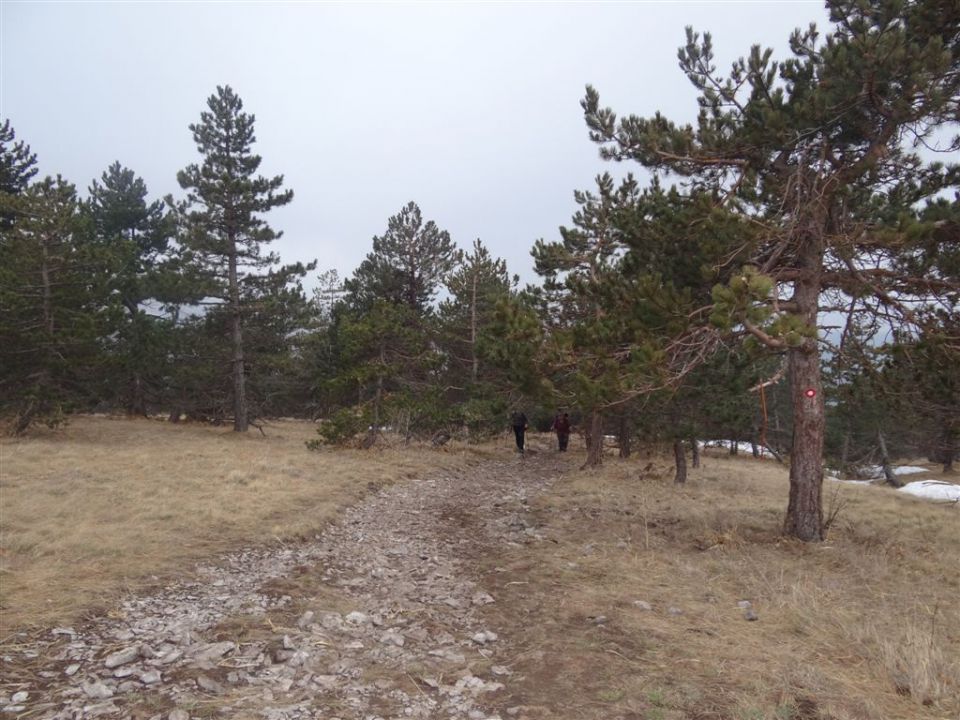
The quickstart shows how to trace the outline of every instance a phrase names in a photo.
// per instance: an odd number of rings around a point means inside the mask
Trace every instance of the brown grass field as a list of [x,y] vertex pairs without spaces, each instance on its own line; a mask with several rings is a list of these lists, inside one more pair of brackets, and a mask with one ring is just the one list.
[[308,451],[303,442],[315,438],[315,424],[282,420],[265,427],[266,437],[255,431],[241,437],[226,428],[107,417],[78,417],[60,430],[37,429],[24,439],[0,439],[0,640],[14,628],[32,625],[68,624],[113,604],[120,594],[190,572],[195,562],[243,545],[277,542],[311,535],[342,508],[378,486],[431,470],[477,461],[484,451],[454,444],[445,450],[424,452],[423,447],[395,448],[385,451]]
[[[530,717],[641,720],[816,720],[960,718],[960,512],[956,505],[942,506],[896,494],[893,490],[826,482],[824,492],[829,506],[842,506],[826,543],[806,545],[779,535],[787,494],[786,470],[772,461],[706,456],[685,487],[674,486],[672,465],[656,456],[608,460],[600,474],[578,471],[572,455],[568,474],[532,506],[542,540],[511,551],[486,563],[488,589],[496,595],[504,634],[523,639],[512,669],[527,679],[510,703],[540,710]],[[759,619],[748,622],[737,602],[749,599]],[[651,604],[652,611],[634,605],[637,600]]]
[[[787,493],[786,469],[772,462],[708,453],[685,487],[674,486],[670,462],[647,451],[625,461],[609,456],[601,471],[581,472],[582,448],[555,460],[564,473],[545,494],[531,499],[529,516],[540,537],[472,558],[482,585],[498,599],[485,615],[510,646],[508,696],[495,700],[501,711],[518,705],[529,720],[958,720],[960,710],[960,508],[908,498],[887,488],[825,483],[827,505],[840,508],[826,543],[809,545],[785,539],[779,534]],[[11,628],[68,623],[111,606],[121,594],[189,573],[194,563],[236,547],[307,537],[366,492],[411,475],[476,464],[495,453],[502,456],[510,443],[479,448],[306,451],[302,442],[314,436],[309,423],[278,422],[267,428],[268,437],[234,435],[228,429],[104,418],[77,418],[63,430],[39,432],[24,440],[0,440],[0,578],[4,637]],[[759,620],[746,621],[740,600],[749,600]]]

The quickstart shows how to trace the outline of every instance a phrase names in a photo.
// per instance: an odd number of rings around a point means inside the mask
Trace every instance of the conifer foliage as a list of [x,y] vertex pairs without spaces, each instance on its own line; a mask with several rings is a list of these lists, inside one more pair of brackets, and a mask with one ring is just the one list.
[[756,46],[725,75],[715,68],[711,36],[688,31],[686,45],[679,51],[680,67],[700,94],[697,124],[680,125],[662,116],[621,118],[600,105],[598,92],[589,87],[582,103],[591,136],[607,159],[636,161],[655,172],[682,177],[688,188],[713,194],[719,203],[749,218],[760,231],[749,239],[749,266],[714,293],[714,318],[720,326],[743,329],[762,345],[788,354],[794,413],[789,506],[784,523],[785,533],[806,540],[821,540],[825,532],[821,500],[824,416],[818,319],[827,292],[842,293],[848,313],[881,311],[907,323],[915,316],[911,308],[914,303],[943,302],[957,289],[951,278],[935,273],[915,275],[900,259],[934,251],[940,246],[934,228],[916,208],[958,181],[958,168],[930,161],[918,151],[925,146],[956,153],[960,140],[955,135],[937,145],[938,131],[956,132],[960,94],[960,6],[948,0],[864,2],[860,0],[827,0],[833,30],[823,38],[814,25],[790,37],[791,57],[775,62],[772,50]]
[[[244,320],[248,305],[267,269],[279,262],[279,257],[262,248],[280,236],[262,218],[263,214],[292,200],[293,190],[283,190],[283,175],[266,178],[258,173],[262,158],[253,153],[255,117],[243,111],[242,99],[228,86],[219,86],[208,101],[199,123],[189,125],[203,162],[190,165],[178,173],[177,180],[188,196],[179,206],[183,227],[182,242],[190,252],[203,280],[206,295],[225,305],[229,314],[234,430],[245,433],[249,424],[244,345]],[[292,276],[304,274],[303,266],[289,266],[279,272]]]

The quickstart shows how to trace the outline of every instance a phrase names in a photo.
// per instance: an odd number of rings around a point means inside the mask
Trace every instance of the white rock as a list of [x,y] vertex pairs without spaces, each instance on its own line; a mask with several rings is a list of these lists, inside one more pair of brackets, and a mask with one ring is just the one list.
[[165,665],[175,662],[181,659],[184,654],[182,650],[178,649],[174,649],[164,655],[156,660],[156,664]]
[[472,599],[472,603],[479,606],[482,605],[490,604],[495,602],[494,598],[489,594],[483,591],[479,591],[473,595]]
[[742,601],[738,601],[737,606],[742,609],[748,609],[752,607],[752,603],[748,600],[740,600]]
[[300,667],[306,664],[310,656],[308,652],[301,650],[296,650],[288,662],[291,667]]
[[225,641],[224,642],[212,643],[205,646],[196,653],[195,658],[200,661],[212,661],[217,659],[236,648],[236,646],[233,642]]
[[27,701],[29,697],[29,692],[25,691],[20,691],[13,694],[10,699],[13,704],[19,704]]
[[148,644],[144,643],[139,646],[139,653],[142,658],[147,659],[157,658],[157,652]]
[[162,677],[160,672],[156,670],[145,672],[140,675],[140,681],[143,683],[148,685],[157,683],[161,681]]
[[404,636],[392,630],[384,633],[380,638],[380,642],[384,644],[393,645],[399,647],[403,647],[405,643]]
[[104,664],[106,667],[112,669],[132,662],[140,658],[140,651],[138,646],[131,646],[116,652],[110,655],[105,659]]
[[75,630],[71,627],[58,627],[53,629],[52,629],[51,633],[56,636],[59,635],[64,635],[69,636],[72,638],[77,634]]
[[80,669],[80,665],[78,663],[74,663],[67,666],[64,671],[65,675],[72,676]]
[[297,622],[298,627],[302,629],[308,627],[313,621],[315,614],[314,612],[308,610],[303,613]]
[[205,675],[199,675],[196,681],[198,686],[202,689],[213,694],[218,694],[222,692],[224,688],[219,682]]
[[491,672],[495,675],[500,676],[504,676],[511,675],[513,672],[504,666],[496,665],[491,667]]
[[496,633],[486,630],[475,633],[471,638],[472,640],[477,643],[482,645],[487,643],[496,641],[499,637]]
[[337,675],[317,675],[313,677],[313,682],[320,687],[327,690],[335,688],[337,684]]
[[653,609],[651,604],[644,600],[635,600],[632,604],[639,609],[646,611],[650,611]]
[[98,681],[86,683],[82,686],[83,694],[92,699],[106,699],[112,697],[114,693],[112,689],[103,683]]
[[167,720],[190,720],[189,714],[185,711],[181,709],[174,709],[167,715]]
[[369,616],[364,613],[357,611],[352,611],[345,616],[344,619],[348,624],[359,625],[367,624],[370,620]]

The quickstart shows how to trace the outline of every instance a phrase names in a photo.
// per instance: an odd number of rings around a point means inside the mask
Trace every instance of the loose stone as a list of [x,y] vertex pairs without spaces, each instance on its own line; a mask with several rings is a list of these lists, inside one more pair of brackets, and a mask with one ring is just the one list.
[[109,655],[104,662],[105,667],[112,669],[135,661],[140,658],[140,651],[138,646],[132,646]]

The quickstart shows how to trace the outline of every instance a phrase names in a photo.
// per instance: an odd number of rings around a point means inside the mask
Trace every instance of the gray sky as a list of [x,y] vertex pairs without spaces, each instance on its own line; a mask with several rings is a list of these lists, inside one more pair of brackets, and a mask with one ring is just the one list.
[[587,82],[599,88],[602,103],[622,114],[663,112],[676,120],[691,121],[696,115],[695,94],[677,66],[676,49],[683,43],[685,25],[711,32],[721,69],[756,43],[774,46],[782,58],[791,29],[814,21],[826,27],[822,2],[711,2],[415,4],[35,2],[0,2],[0,112],[37,154],[41,173],[61,173],[85,193],[91,181],[116,159],[144,178],[153,197],[180,193],[175,172],[199,158],[189,130],[218,84],[231,84],[257,119],[255,151],[262,155],[264,174],[283,173],[296,198],[267,218],[285,236],[273,246],[285,261],[319,259],[319,270],[333,268],[348,276],[371,248],[371,237],[384,231],[388,218],[412,199],[465,249],[478,236],[526,282],[534,279],[529,251],[536,238],[555,239],[574,211],[573,189],[591,187],[596,173],[618,169],[600,160],[587,134],[579,104]]

